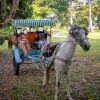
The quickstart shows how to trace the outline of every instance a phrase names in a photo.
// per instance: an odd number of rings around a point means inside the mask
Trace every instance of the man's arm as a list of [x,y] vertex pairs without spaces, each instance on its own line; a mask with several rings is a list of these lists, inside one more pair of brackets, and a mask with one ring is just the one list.
[[47,36],[51,36],[51,34],[47,31],[45,31],[45,34],[47,34]]

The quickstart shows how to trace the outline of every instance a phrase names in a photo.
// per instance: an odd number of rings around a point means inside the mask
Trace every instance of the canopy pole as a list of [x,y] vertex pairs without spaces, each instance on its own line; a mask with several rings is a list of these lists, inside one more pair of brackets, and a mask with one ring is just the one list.
[[51,37],[52,29],[52,25],[50,28],[50,35],[49,40],[51,43]]

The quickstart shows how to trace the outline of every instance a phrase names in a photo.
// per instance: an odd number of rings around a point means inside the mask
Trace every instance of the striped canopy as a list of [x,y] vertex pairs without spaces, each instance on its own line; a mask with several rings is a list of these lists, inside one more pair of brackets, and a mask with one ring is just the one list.
[[48,26],[52,26],[55,22],[55,20],[51,19],[13,19],[12,21],[12,25],[15,27],[31,27],[29,26],[35,27]]

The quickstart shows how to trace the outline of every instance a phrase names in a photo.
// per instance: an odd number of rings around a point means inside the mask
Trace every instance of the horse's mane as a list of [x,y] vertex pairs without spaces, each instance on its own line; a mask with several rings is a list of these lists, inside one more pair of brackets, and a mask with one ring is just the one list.
[[73,34],[71,33],[76,29],[81,29],[85,30],[86,35],[88,35],[88,29],[86,27],[82,27],[76,24],[75,24],[73,25],[72,25],[69,31],[69,34]]

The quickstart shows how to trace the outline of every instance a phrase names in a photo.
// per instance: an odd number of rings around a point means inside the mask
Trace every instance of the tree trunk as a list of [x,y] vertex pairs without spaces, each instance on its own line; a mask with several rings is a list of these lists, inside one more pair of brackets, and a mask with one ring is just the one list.
[[70,2],[70,24],[73,25],[73,13],[72,8],[73,8],[72,4],[72,0]]
[[92,21],[91,8],[91,0],[88,0],[89,11],[89,15],[88,19],[89,23],[89,28],[92,33],[93,31]]
[[13,0],[12,8],[9,15],[5,20],[3,23],[0,23],[0,27],[2,27],[9,23],[14,16],[18,8],[19,4],[19,1],[21,0]]
[[3,20],[6,15],[6,0],[2,0],[1,3],[1,17]]

